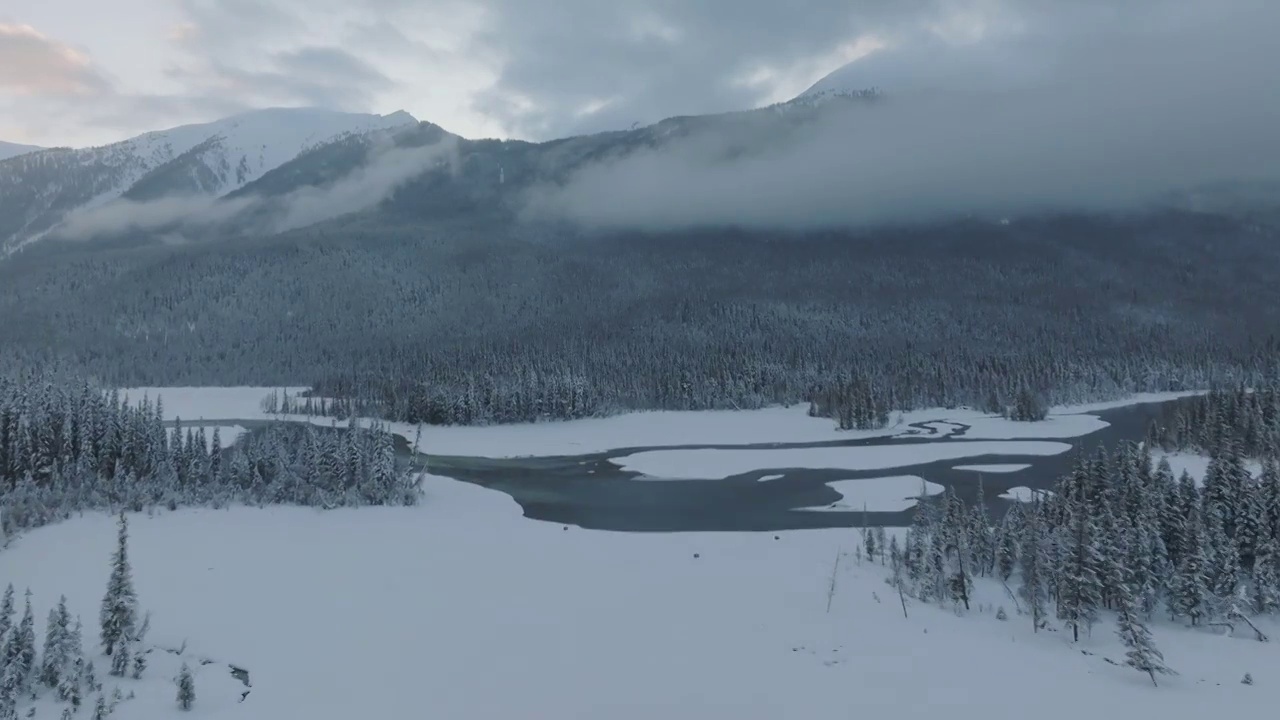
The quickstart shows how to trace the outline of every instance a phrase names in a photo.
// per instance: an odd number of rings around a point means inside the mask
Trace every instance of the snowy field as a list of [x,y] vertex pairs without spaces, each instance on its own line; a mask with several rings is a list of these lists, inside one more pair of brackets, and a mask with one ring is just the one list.
[[[148,398],[153,407],[157,400],[162,400],[165,419],[170,421],[179,419],[196,426],[200,420],[229,419],[265,419],[273,417],[262,410],[262,401],[273,392],[280,392],[279,388],[255,387],[168,387],[164,388],[126,388],[118,390],[122,399],[130,404],[136,405]],[[284,388],[289,393],[303,392],[307,388]]]
[[[959,429],[958,423],[969,426],[966,438],[994,440],[1063,439],[1082,436],[1106,427],[1106,422],[1089,413],[1132,404],[1165,401],[1199,393],[1141,394],[1124,401],[1054,408],[1046,422],[1020,423],[971,409],[930,409],[893,414],[889,428],[869,431],[839,431],[831,419],[808,417],[805,405],[742,411],[688,411],[638,412],[604,418],[480,427],[423,427],[422,449],[436,454],[485,456],[491,458],[585,454],[627,447],[663,445],[793,443],[862,438],[929,435],[912,424],[928,424],[936,436],[951,435]],[[261,408],[262,399],[279,388],[133,388],[120,391],[132,401],[162,398],[167,419],[255,419],[278,417],[331,425],[332,418],[296,416],[268,416]],[[418,426],[392,422],[391,429],[412,442]],[[286,388],[295,395],[301,388]]]
[[1048,491],[1044,490],[1036,491],[1024,486],[1016,486],[997,496],[1006,500],[1022,502],[1030,502],[1038,495],[1052,494],[1052,491]]
[[978,465],[966,465],[954,466],[953,469],[980,473],[1008,473],[1017,472],[1032,466],[1025,464],[980,464]]
[[[142,606],[153,611],[152,643],[186,647],[186,656],[236,663],[251,671],[252,691],[243,704],[220,664],[198,668],[194,718],[345,720],[365,718],[692,720],[844,720],[862,717],[935,720],[941,711],[984,720],[1155,717],[1165,720],[1261,716],[1280,701],[1280,653],[1277,646],[1155,623],[1152,630],[1170,666],[1181,672],[1154,689],[1146,676],[1103,659],[1123,660],[1112,622],[1105,621],[1077,648],[1065,632],[1032,633],[1030,619],[1016,614],[999,587],[980,586],[968,616],[908,600],[909,620],[879,567],[855,560],[856,530],[824,530],[771,533],[626,534],[588,531],[528,520],[506,495],[451,480],[429,477],[423,507],[320,511],[286,508],[179,511],[131,518],[133,571]],[[64,592],[90,628],[95,625],[114,537],[112,519],[91,514],[31,532],[0,554],[0,577],[34,591],[40,632],[51,600]],[[119,720],[174,719],[172,668],[155,666],[113,716]],[[843,550],[833,599],[827,611],[834,557]],[[994,605],[1007,605],[1009,621],[995,620]],[[1239,684],[1246,671],[1257,684]]]
[[942,486],[919,477],[910,475],[878,478],[843,480],[825,483],[841,494],[842,499],[829,505],[798,509],[806,511],[836,512],[885,511],[889,512],[906,510],[914,506],[921,495],[934,495],[945,490]]
[[[1190,474],[1198,484],[1203,482],[1210,460],[1207,455],[1188,452],[1166,452],[1157,450],[1152,453],[1154,462],[1158,464],[1162,458],[1168,460],[1175,477],[1180,477],[1184,471]],[[1244,466],[1250,474],[1257,478],[1261,473],[1261,464],[1256,460],[1247,459]]]

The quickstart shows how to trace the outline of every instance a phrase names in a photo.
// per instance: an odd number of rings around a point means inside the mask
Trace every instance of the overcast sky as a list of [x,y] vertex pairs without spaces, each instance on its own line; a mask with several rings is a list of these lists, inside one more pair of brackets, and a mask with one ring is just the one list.
[[[854,61],[851,83],[886,86],[926,78],[945,79],[957,65],[1023,83],[1052,61],[1051,49],[1101,37],[1124,43],[1124,35],[1190,22],[1220,6],[1219,0],[646,0],[224,0],[6,0],[0,6],[0,139],[46,145],[97,145],[152,129],[212,119],[254,107],[311,105],[383,113],[403,109],[462,135],[540,139],[651,122],[668,116],[747,108],[790,98],[835,69]],[[1221,0],[1230,5],[1276,6],[1276,0]]]

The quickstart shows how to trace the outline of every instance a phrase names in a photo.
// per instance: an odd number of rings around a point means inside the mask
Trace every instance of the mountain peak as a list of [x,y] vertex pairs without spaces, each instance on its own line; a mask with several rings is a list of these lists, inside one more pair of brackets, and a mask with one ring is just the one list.
[[172,196],[221,196],[239,189],[305,152],[347,137],[417,125],[413,116],[402,110],[385,115],[342,112],[323,108],[297,107],[253,110],[213,121],[150,132],[102,147],[36,152],[0,164],[0,254],[43,236],[75,211],[97,208],[123,197],[139,202]]
[[0,160],[21,155],[43,149],[37,146],[27,145],[0,141]]
[[383,116],[382,117],[389,122],[393,122],[397,124],[415,124],[419,121],[415,117],[406,111],[402,109]]

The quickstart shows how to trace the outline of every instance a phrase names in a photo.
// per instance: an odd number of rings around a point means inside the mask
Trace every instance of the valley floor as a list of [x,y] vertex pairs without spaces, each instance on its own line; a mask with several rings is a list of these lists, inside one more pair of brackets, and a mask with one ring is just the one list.
[[[429,475],[422,507],[319,511],[295,508],[186,510],[130,518],[134,574],[142,606],[154,612],[151,642],[219,661],[198,670],[195,717],[336,720],[356,717],[714,719],[932,718],[959,710],[966,717],[1056,720],[1132,715],[1170,720],[1253,714],[1280,701],[1280,646],[1154,623],[1155,640],[1179,674],[1154,687],[1146,676],[1103,659],[1124,660],[1109,620],[1076,648],[1064,631],[1034,633],[997,586],[981,586],[974,610],[966,615],[908,600],[908,620],[881,567],[856,560],[857,531],[829,530],[770,533],[623,534],[591,531],[528,520],[505,494]],[[115,527],[105,515],[88,515],[25,534],[0,555],[0,577],[34,591],[41,619],[61,592],[91,628],[106,579]],[[147,720],[176,715],[167,666],[116,711],[117,718]],[[249,669],[253,688],[243,703],[222,662]],[[834,597],[827,610],[833,563],[841,552]],[[1009,621],[996,620],[995,605],[1006,605]],[[1239,683],[1249,671],[1257,684]]]

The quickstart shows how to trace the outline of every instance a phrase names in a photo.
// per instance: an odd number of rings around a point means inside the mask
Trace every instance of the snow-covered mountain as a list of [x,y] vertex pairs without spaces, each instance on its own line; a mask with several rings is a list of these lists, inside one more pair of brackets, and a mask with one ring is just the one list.
[[2,160],[43,149],[37,146],[19,144],[0,141],[0,160]]
[[147,133],[124,141],[96,148],[40,150],[0,161],[0,251],[11,250],[44,235],[73,211],[104,205],[125,195],[133,199],[152,199],[174,195],[223,195],[244,186],[306,151],[348,136],[413,124],[418,121],[404,111],[384,115],[347,113],[311,108],[257,110],[210,123],[189,125]]

